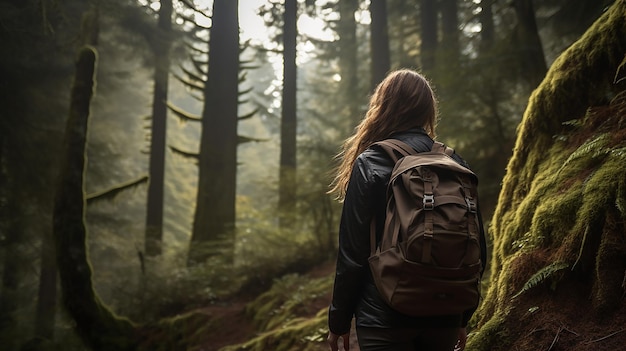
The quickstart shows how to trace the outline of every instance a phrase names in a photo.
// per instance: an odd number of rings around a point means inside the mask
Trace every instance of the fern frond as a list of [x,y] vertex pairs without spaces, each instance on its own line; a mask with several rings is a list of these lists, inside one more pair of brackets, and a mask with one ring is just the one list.
[[595,138],[590,141],[586,142],[582,145],[569,156],[565,161],[561,167],[558,172],[565,168],[568,164],[577,159],[586,156],[591,156],[591,158],[595,158],[601,155],[611,152],[612,149],[606,148],[607,143],[609,140],[609,134],[605,133]]
[[621,147],[623,148],[613,149],[610,152],[612,156],[617,156],[617,157],[626,159],[626,147]]
[[561,123],[562,125],[566,126],[577,127],[575,128],[581,127],[583,123],[582,123],[580,119],[571,119],[573,120],[568,120]]
[[562,270],[569,267],[569,263],[557,261],[541,269],[530,277],[528,281],[524,285],[520,291],[511,298],[515,298],[519,296],[525,292],[542,283]]

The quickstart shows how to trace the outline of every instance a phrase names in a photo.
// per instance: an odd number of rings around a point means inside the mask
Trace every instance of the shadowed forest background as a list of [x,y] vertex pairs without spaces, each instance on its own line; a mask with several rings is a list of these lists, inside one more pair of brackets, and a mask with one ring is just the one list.
[[420,70],[430,79],[441,103],[438,139],[455,148],[479,176],[482,213],[489,230],[491,262],[484,281],[483,304],[472,322],[468,350],[615,350],[626,343],[624,293],[626,286],[625,110],[626,5],[624,1],[440,0],[160,0],[0,0],[0,266],[0,349],[10,350],[325,350],[325,311],[331,292],[340,205],[328,192],[339,148],[366,112],[368,95],[389,70],[406,67]]

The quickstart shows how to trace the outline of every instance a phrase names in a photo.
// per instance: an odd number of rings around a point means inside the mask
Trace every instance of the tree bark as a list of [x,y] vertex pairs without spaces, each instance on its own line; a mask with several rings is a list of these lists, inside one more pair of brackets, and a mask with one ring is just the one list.
[[382,81],[391,68],[390,57],[390,50],[387,21],[387,0],[371,0],[370,7],[371,22],[370,26],[371,46],[370,44],[371,54],[371,81],[370,85],[372,90]]
[[225,254],[226,260],[232,260],[235,223],[235,207],[237,164],[237,148],[238,142],[237,129],[239,48],[238,1],[228,0],[215,0],[213,4],[213,18],[209,44],[209,67],[203,95],[205,100],[202,116],[202,132],[200,144],[198,190],[188,262],[192,264],[205,261],[208,257]]
[[279,224],[282,229],[290,229],[295,222],[296,210],[296,152],[297,148],[296,141],[297,122],[296,109],[297,74],[296,55],[297,23],[297,0],[286,0],[283,19],[283,80],[282,103],[280,156],[279,187]]
[[153,48],[155,63],[152,111],[151,139],[149,165],[149,179],[147,195],[147,210],[145,230],[145,252],[149,257],[161,254],[162,250],[163,222],[164,188],[166,142],[167,118],[167,108],[169,77],[171,36],[172,32],[172,0],[161,0],[157,30],[157,37]]

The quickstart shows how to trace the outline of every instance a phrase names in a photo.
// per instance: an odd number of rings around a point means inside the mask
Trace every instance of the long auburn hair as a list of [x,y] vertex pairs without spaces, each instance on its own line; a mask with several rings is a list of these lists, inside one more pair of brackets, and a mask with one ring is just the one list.
[[337,193],[340,201],[344,199],[354,162],[360,153],[375,142],[389,138],[392,134],[414,128],[422,127],[433,139],[436,135],[435,131],[437,120],[437,101],[428,80],[418,72],[408,69],[401,69],[390,72],[376,88],[369,101],[369,106],[365,116],[355,130],[355,134],[345,140],[342,146],[342,150],[336,157],[342,160],[339,165],[329,193]]

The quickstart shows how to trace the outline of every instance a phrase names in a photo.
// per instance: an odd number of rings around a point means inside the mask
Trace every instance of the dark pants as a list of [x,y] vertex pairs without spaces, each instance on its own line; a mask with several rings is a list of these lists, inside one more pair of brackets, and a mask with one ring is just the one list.
[[453,351],[458,339],[458,334],[459,328],[395,328],[391,329],[383,328],[372,328],[356,327],[359,346],[361,351]]

